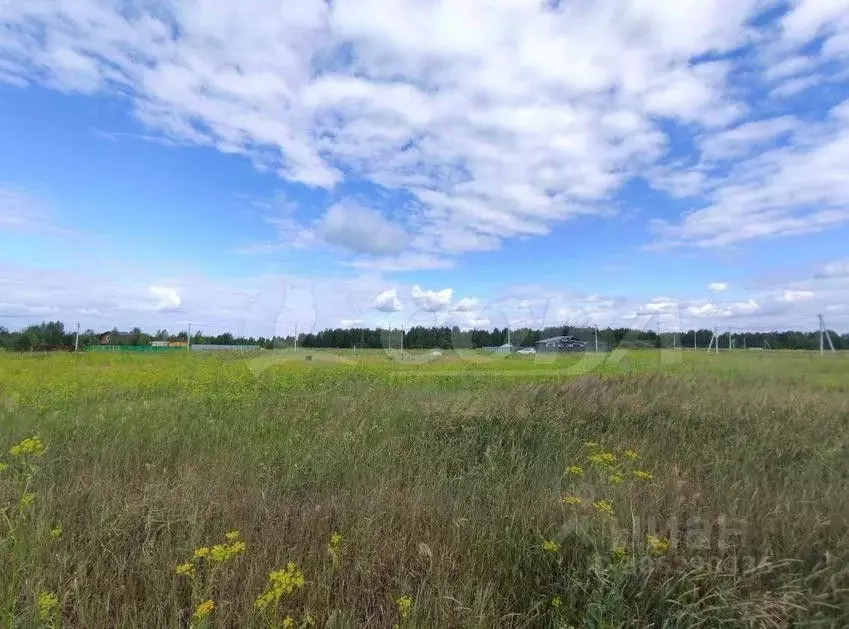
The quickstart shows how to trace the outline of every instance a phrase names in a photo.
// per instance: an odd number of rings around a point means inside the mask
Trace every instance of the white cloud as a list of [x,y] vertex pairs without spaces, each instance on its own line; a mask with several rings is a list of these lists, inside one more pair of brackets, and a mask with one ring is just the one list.
[[0,232],[39,233],[47,233],[55,235],[66,236],[75,235],[72,230],[57,225],[52,216],[36,198],[18,189],[4,186],[0,183]]
[[364,319],[344,319],[340,321],[340,327],[345,328],[349,328],[359,326],[364,323]]
[[[32,82],[65,91],[119,93],[139,121],[172,142],[199,144],[239,155],[293,182],[330,189],[346,180],[390,189],[403,199],[390,217],[342,198],[316,225],[284,222],[279,227],[281,241],[312,245],[317,238],[361,254],[384,257],[417,261],[497,248],[505,238],[547,235],[554,224],[581,216],[610,214],[614,197],[634,176],[646,177],[654,187],[680,199],[704,195],[685,216],[655,223],[660,244],[722,247],[747,240],[820,231],[849,220],[849,194],[838,165],[847,162],[847,120],[796,124],[784,99],[805,89],[822,89],[837,76],[824,62],[842,60],[849,31],[847,0],[797,0],[777,23],[761,24],[765,3],[751,0],[618,1],[571,0],[554,7],[543,1],[387,2],[376,0],[302,0],[282,6],[258,0],[204,2],[157,0],[130,5],[104,0],[42,0],[4,3],[0,15],[0,80],[17,86]],[[681,147],[694,141],[706,163],[680,158]],[[275,243],[259,243],[242,249],[253,253],[275,251]],[[827,39],[820,52],[812,44],[817,36]]]
[[[721,127],[747,113],[730,85],[734,61],[692,62],[707,55],[720,56],[753,39],[750,19],[762,6],[757,0],[690,0],[674,3],[573,0],[554,9],[545,2],[438,2],[358,0],[305,0],[278,6],[261,0],[193,2],[152,1],[132,6],[95,0],[48,0],[3,4],[0,79],[17,84],[30,80],[68,91],[118,93],[126,97],[139,121],[176,142],[201,144],[242,155],[294,182],[329,188],[346,179],[359,179],[398,191],[415,203],[413,225],[391,223],[369,210],[330,209],[320,226],[327,241],[370,254],[400,254],[403,247],[419,254],[449,254],[496,248],[505,237],[546,234],[553,224],[579,216],[611,212],[610,199],[625,182],[664,159],[669,145],[668,123],[683,123],[694,129]],[[405,240],[404,231],[419,235]]]
[[712,282],[707,285],[708,290],[716,292],[722,292],[728,289],[728,284],[724,282]]
[[397,293],[397,289],[390,289],[382,292],[374,299],[373,307],[377,310],[388,313],[393,312],[397,312],[402,310],[402,305]]
[[772,140],[795,129],[799,122],[791,116],[784,116],[776,118],[746,123],[725,131],[706,136],[701,142],[702,158],[708,160],[724,159],[741,156],[749,153],[756,149],[758,145]]
[[453,290],[448,288],[437,291],[428,290],[424,290],[418,285],[413,285],[411,292],[412,300],[419,309],[429,312],[441,312],[449,309],[451,305]]
[[805,55],[795,55],[781,60],[780,62],[773,63],[766,68],[765,77],[768,80],[775,80],[797,75],[806,71],[816,66],[818,62],[816,58]]
[[332,205],[318,223],[317,231],[326,242],[355,252],[376,255],[398,254],[407,246],[408,236],[403,228],[387,220],[376,211],[350,203]]
[[480,303],[478,299],[472,298],[462,298],[453,305],[452,310],[459,312],[471,312],[475,310],[479,307]]
[[357,258],[350,263],[351,267],[367,270],[387,272],[401,272],[423,270],[449,269],[454,266],[451,260],[427,254],[404,253],[396,256],[370,257],[363,257]]
[[816,276],[818,278],[840,278],[849,277],[849,259],[845,259],[843,260],[835,261],[825,264],[819,271]]
[[783,294],[783,299],[790,302],[799,301],[806,301],[812,299],[815,295],[814,291],[806,290],[785,290]]
[[154,310],[165,311],[177,310],[180,306],[182,302],[178,289],[170,287],[153,285],[149,287],[149,292],[156,301],[153,306]]
[[296,328],[301,332],[310,332],[338,326],[340,321],[362,319],[374,327],[379,322],[363,315],[370,310],[383,282],[378,278],[366,275],[348,278],[302,275],[261,275],[212,280],[198,275],[164,279],[154,277],[149,270],[129,267],[122,268],[120,273],[99,274],[93,271],[83,272],[0,263],[0,313],[2,325],[14,328],[47,319],[59,319],[70,325],[79,320],[82,328],[109,329],[116,326],[123,330],[137,326],[149,332],[162,328],[177,331],[186,328],[190,322],[194,330],[212,333],[228,332],[259,336],[292,335]]

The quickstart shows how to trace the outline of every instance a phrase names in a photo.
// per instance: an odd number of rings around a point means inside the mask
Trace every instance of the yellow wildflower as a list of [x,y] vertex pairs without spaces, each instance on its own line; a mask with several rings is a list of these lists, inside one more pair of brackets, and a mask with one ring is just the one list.
[[584,472],[583,468],[577,465],[571,465],[566,468],[567,474],[575,476],[583,476]]
[[205,601],[198,605],[192,617],[196,620],[201,620],[207,617],[211,613],[215,610],[215,604],[213,600],[210,599]]
[[199,559],[207,557],[210,553],[210,549],[207,547],[202,547],[195,550],[194,554],[194,558]]
[[285,569],[270,572],[269,575],[267,590],[256,599],[254,605],[258,609],[264,609],[279,601],[282,596],[291,594],[297,589],[302,588],[305,582],[303,573],[299,570],[293,562],[289,562]]
[[614,515],[613,506],[611,502],[607,500],[599,500],[594,502],[593,501],[593,506],[598,513],[605,515]]
[[615,464],[616,458],[614,454],[610,452],[604,452],[589,455],[588,460],[592,463],[604,466],[609,466]]
[[648,472],[640,470],[634,470],[633,475],[636,479],[641,480],[647,481],[653,478],[652,474]]
[[4,462],[0,462],[0,472],[2,472],[8,469],[8,464]]
[[15,457],[30,454],[38,456],[42,455],[44,451],[44,446],[42,441],[39,437],[35,436],[23,440],[12,447],[9,451],[10,454]]
[[652,554],[659,555],[663,554],[669,549],[669,540],[663,537],[651,535],[647,535],[646,540]]
[[290,616],[286,616],[283,620],[281,626],[282,629],[292,629],[294,626],[294,621],[292,617]]
[[566,505],[571,506],[577,506],[582,503],[582,499],[578,497],[571,495],[566,495],[561,498],[561,502]]
[[176,574],[180,575],[193,576],[195,572],[195,568],[194,564],[190,563],[184,563],[178,565],[175,570]]
[[302,618],[300,625],[301,629],[307,629],[310,627],[314,627],[316,623],[315,619],[310,612],[306,612]]
[[562,601],[560,597],[558,596],[554,596],[551,600],[551,604],[552,608],[557,609],[561,607],[562,605]]
[[600,448],[600,447],[599,443],[592,441],[591,441],[584,442],[583,446],[589,449],[596,449]]
[[28,507],[32,505],[35,499],[36,495],[35,493],[29,493],[25,492],[20,495],[19,501],[19,508],[23,508]]
[[614,563],[619,563],[625,560],[627,556],[627,550],[622,546],[614,546],[611,550],[610,554],[611,558]]
[[43,621],[47,621],[53,615],[59,604],[57,596],[50,592],[42,592],[39,596],[37,606],[38,604],[39,618]]
[[560,547],[555,541],[551,540],[545,540],[542,544],[543,551],[548,552],[557,552]]
[[413,598],[408,595],[404,595],[395,600],[400,615],[402,620],[407,619],[413,606],[414,602]]
[[339,532],[333,532],[330,539],[330,546],[338,549],[342,541],[343,537]]
[[227,532],[225,535],[225,539],[228,541],[232,542],[238,539],[239,539],[240,534],[238,530],[232,530],[234,531]]
[[625,458],[632,460],[636,459],[638,458],[638,454],[635,450],[631,449],[625,449],[624,454]]
[[51,529],[51,533],[50,534],[52,538],[60,538],[62,534],[63,530],[61,526],[56,526]]
[[623,482],[624,478],[621,474],[617,473],[615,473],[608,476],[608,481],[613,484],[619,484]]

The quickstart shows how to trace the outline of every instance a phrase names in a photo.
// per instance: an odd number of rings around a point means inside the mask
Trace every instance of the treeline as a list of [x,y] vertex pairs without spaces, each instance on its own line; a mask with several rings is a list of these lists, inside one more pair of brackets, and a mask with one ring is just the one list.
[[[561,326],[538,329],[522,328],[516,329],[496,328],[489,330],[462,330],[457,327],[425,327],[417,326],[406,330],[395,329],[347,328],[328,329],[315,333],[299,333],[297,345],[304,348],[399,348],[414,349],[469,349],[501,346],[509,341],[517,347],[533,347],[536,341],[553,336],[570,335],[587,342],[587,349],[594,349],[596,338],[600,350],[623,347],[672,348],[707,348],[714,333],[707,329],[677,333],[660,333],[622,328],[595,329],[584,327]],[[75,347],[75,331],[66,329],[62,322],[56,321],[32,325],[22,330],[13,332],[0,326],[0,348],[13,351],[52,350],[69,350]],[[720,335],[719,343],[721,349],[733,348],[794,349],[814,350],[819,348],[819,332],[787,331],[783,332],[751,332]],[[199,331],[191,336],[192,344],[235,345],[258,345],[266,349],[294,347],[295,337],[243,337],[230,334],[206,335]],[[113,329],[109,334],[109,345],[149,345],[154,341],[186,341],[189,335],[185,330],[174,333],[162,329],[151,335],[133,327],[128,333]],[[89,329],[79,333],[79,349],[99,344],[102,333]],[[830,333],[835,349],[849,349],[849,334]]]

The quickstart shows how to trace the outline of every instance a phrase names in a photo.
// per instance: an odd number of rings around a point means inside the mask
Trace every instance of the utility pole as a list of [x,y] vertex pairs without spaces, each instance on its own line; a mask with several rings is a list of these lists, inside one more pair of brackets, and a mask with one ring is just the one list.
[[594,329],[594,335],[595,351],[597,354],[598,350],[598,330],[597,325]]
[[728,349],[731,350],[732,348],[733,340],[732,342],[733,336],[731,331],[729,328],[728,332],[729,340]]
[[78,322],[76,323],[76,327],[75,344],[74,351],[77,352],[79,351],[79,337],[80,323]]
[[192,324],[190,323],[188,324],[187,343],[187,351],[190,351],[191,345],[191,334]]
[[296,321],[295,325],[294,344],[294,352],[297,352],[298,334],[298,325]]
[[697,350],[697,331],[698,330],[694,329],[694,338],[693,349],[696,350]]
[[831,352],[835,352],[835,350],[828,330],[824,322],[822,314],[819,314],[818,316],[820,332],[820,353],[824,355],[824,341],[827,340],[829,347]]

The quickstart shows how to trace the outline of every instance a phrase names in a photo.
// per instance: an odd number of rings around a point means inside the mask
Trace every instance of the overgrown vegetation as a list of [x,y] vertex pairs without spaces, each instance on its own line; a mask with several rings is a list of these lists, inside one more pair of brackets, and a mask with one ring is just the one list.
[[476,627],[849,627],[849,357],[775,352],[706,353],[634,351],[593,356],[528,357],[392,355],[370,354],[267,354],[260,357],[189,355],[0,355],[0,627]]

